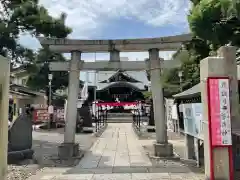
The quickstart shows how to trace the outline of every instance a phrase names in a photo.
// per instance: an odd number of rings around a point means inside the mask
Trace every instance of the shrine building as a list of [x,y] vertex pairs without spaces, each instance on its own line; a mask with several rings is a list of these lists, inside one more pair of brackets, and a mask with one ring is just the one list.
[[144,91],[148,91],[149,86],[148,88],[149,83],[146,72],[144,71],[129,71],[119,70],[115,72],[113,71],[104,71],[98,72],[97,77],[97,99],[106,102],[114,102],[117,100],[121,102],[131,102],[139,100],[144,100],[144,96],[143,93]]
[[[98,101],[109,102],[114,102],[118,101],[123,102],[132,102],[140,100],[144,100],[144,97],[143,92],[148,91],[150,90],[150,86],[149,88],[150,83],[149,79],[148,79],[146,71],[131,71],[119,70],[117,71],[100,71],[96,73],[96,85],[91,83],[89,84],[88,88],[89,96],[88,100],[91,102],[94,98],[94,90],[96,87],[96,98]],[[123,59],[122,57],[121,60]]]

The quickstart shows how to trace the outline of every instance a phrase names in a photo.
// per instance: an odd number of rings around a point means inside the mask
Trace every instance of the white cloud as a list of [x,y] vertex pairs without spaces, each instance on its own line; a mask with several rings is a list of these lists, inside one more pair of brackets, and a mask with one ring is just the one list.
[[44,5],[49,11],[51,15],[55,16],[59,16],[63,11],[68,15],[66,23],[73,28],[73,34],[70,36],[77,37],[88,37],[100,28],[102,23],[104,23],[107,19],[118,18],[133,18],[153,26],[163,26],[169,24],[179,26],[186,26],[186,15],[190,7],[190,3],[189,0],[120,0],[111,0],[113,1],[105,0],[44,0],[40,0],[40,4]]
[[[110,19],[121,18],[134,19],[142,22],[149,25],[155,26],[163,26],[171,24],[177,26],[186,27],[186,15],[189,9],[190,5],[189,0],[111,0],[113,1],[105,0],[40,0],[40,4],[47,8],[51,16],[59,16],[63,12],[67,14],[66,24],[72,28],[74,32],[69,36],[72,38],[85,39],[94,38],[94,34],[101,30],[101,26]],[[30,48],[35,48],[40,46],[37,40],[32,38],[29,34],[24,36],[21,36],[20,41],[21,43]],[[143,59],[148,57],[148,53],[145,52],[141,53],[121,53],[121,56],[126,56],[130,59]],[[160,55],[165,59],[170,59],[172,52],[161,52]],[[98,57],[109,58],[109,55],[103,54],[98,54]],[[85,57],[89,58],[92,56],[87,56]]]

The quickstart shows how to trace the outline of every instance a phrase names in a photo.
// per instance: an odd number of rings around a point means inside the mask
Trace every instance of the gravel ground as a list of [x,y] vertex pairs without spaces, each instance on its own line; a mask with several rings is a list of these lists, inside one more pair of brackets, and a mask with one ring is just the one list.
[[[184,158],[185,154],[185,147],[184,136],[173,132],[168,132],[168,138],[169,142],[173,144],[174,152],[175,153],[181,158]],[[176,164],[180,167],[187,167],[198,176],[202,178],[204,177],[204,169],[202,168],[197,168],[192,161],[186,161],[180,160],[174,159],[176,160],[168,160],[169,164]],[[155,133],[152,133],[151,138],[148,140],[141,140],[142,146],[143,146],[146,153],[150,155],[153,155],[154,153],[153,144],[155,141],[153,137],[155,137]],[[168,162],[164,160],[163,159],[163,163],[161,160],[152,158],[152,161],[157,161],[152,163],[159,165],[157,164],[161,163],[159,164]]]
[[[43,169],[49,168],[54,166],[55,167],[59,165],[58,162],[50,160],[53,158],[51,157],[57,157],[57,148],[63,141],[63,129],[59,129],[57,130],[47,131],[41,130],[33,131],[33,148],[35,152],[34,155],[34,160],[27,160],[20,163],[16,165],[8,165],[8,171],[7,180],[25,180],[29,177],[35,174]],[[79,143],[80,147],[81,150],[85,151],[89,149],[92,145],[96,139],[96,137],[92,134],[76,134],[75,139],[76,143]]]
[[7,180],[25,180],[32,175],[33,175],[39,170],[40,170],[38,166],[38,165],[31,164],[29,165],[8,165],[8,171]]

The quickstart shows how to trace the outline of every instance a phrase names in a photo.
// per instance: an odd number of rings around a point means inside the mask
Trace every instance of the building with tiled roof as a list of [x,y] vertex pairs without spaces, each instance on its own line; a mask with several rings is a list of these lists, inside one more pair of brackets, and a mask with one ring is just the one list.
[[[142,92],[148,90],[149,82],[146,71],[129,71],[119,70],[117,71],[102,71],[98,72],[96,76],[96,80],[97,98],[106,101],[114,101],[115,98],[119,98],[122,101],[129,101],[140,100],[144,99]],[[123,58],[120,59],[125,61],[128,60],[127,58],[123,59]]]

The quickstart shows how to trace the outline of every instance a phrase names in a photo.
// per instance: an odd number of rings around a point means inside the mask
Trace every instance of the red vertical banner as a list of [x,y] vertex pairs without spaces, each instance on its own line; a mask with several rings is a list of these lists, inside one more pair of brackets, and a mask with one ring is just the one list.
[[214,180],[214,165],[213,152],[215,148],[228,148],[229,156],[229,168],[230,172],[229,173],[230,175],[229,180],[233,180],[233,173],[232,144],[231,121],[230,107],[229,84],[229,78],[225,77],[209,77],[207,81],[208,107],[208,112],[209,132],[210,154],[210,172],[211,172],[210,176],[211,180]]
[[213,146],[215,146],[221,144],[221,140],[220,127],[221,127],[220,120],[220,111],[219,107],[220,103],[218,87],[219,87],[218,79],[210,79],[209,82],[209,91],[210,99],[209,106],[211,107],[210,111],[211,121],[211,141]]

